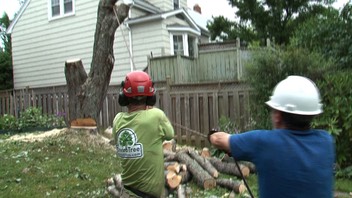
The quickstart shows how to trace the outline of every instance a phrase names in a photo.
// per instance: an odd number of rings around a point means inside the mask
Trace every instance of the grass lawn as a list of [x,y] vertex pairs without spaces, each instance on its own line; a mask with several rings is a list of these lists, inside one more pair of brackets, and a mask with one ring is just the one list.
[[[9,197],[13,198],[22,197],[110,197],[105,190],[105,180],[120,172],[118,159],[116,158],[114,148],[97,135],[92,135],[86,132],[70,130],[65,133],[55,136],[48,137],[41,141],[26,142],[19,140],[8,140],[9,136],[4,135],[0,135],[0,197]],[[191,190],[192,197],[228,197],[230,192],[227,189],[219,188],[204,191],[191,182],[186,187]],[[336,180],[336,190],[343,192],[352,192],[352,181],[348,180]],[[257,196],[257,184],[256,175],[252,175],[247,179],[256,198]],[[249,197],[245,195],[235,197]],[[228,177],[225,174],[221,177]]]

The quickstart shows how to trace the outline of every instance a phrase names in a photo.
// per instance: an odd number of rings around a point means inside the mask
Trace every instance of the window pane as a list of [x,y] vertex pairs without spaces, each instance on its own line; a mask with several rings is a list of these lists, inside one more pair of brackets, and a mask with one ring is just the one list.
[[174,48],[174,54],[177,55],[177,54],[184,55],[183,44],[183,39],[182,35],[175,35],[173,36]]
[[189,55],[190,57],[194,57],[195,55],[195,38],[190,36],[188,36],[188,49]]
[[60,0],[51,0],[51,5],[52,7],[57,6],[59,6],[60,2]]
[[178,9],[179,7],[179,0],[173,0],[174,8],[174,9]]
[[67,13],[71,13],[73,10],[73,4],[72,0],[65,0],[64,3],[64,13],[66,14]]
[[60,14],[60,6],[52,6],[52,16],[54,17],[55,16],[59,16]]

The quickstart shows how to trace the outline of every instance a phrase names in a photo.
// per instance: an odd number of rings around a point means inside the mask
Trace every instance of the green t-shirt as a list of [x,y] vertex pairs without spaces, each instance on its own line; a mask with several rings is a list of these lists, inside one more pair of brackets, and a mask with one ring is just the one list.
[[157,197],[161,196],[165,186],[164,171],[164,161],[162,144],[164,140],[171,140],[174,136],[174,130],[170,122],[162,110],[153,107],[152,109],[137,111],[131,113],[123,112],[118,113],[114,119],[113,124],[113,134],[116,144],[117,154],[121,159],[122,175],[121,173],[123,184],[125,185],[138,190]]

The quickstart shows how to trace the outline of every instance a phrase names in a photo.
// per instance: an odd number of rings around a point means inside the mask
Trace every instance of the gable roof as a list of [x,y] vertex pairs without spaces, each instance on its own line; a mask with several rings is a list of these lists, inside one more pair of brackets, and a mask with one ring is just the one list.
[[9,34],[11,34],[15,25],[19,19],[22,15],[24,11],[28,6],[30,2],[30,0],[26,0],[21,7],[19,11],[15,16],[11,23],[7,29],[6,33]]
[[[167,18],[181,14],[181,15],[185,17],[185,20],[189,23],[196,33],[200,35],[202,32],[207,33],[205,34],[209,33],[207,28],[203,21],[199,20],[195,20],[196,17],[192,17],[184,8],[180,8],[180,9],[164,12],[135,18],[129,19],[124,22],[129,25],[130,25],[142,23],[150,21],[167,19]],[[173,25],[167,27],[173,28],[176,28],[177,25],[173,24]],[[183,26],[178,26],[181,28],[186,28]]]

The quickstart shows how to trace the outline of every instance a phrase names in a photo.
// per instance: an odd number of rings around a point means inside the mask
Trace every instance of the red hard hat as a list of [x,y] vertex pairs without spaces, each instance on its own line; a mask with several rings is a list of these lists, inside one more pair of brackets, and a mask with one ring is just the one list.
[[128,97],[145,96],[153,96],[155,91],[152,80],[148,74],[142,71],[132,71],[126,75],[125,80],[123,86],[123,91],[124,95]]

